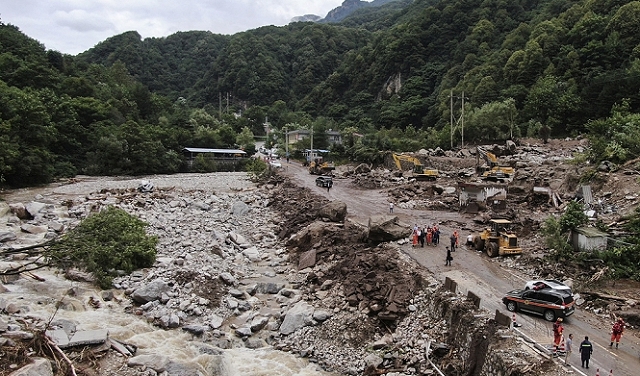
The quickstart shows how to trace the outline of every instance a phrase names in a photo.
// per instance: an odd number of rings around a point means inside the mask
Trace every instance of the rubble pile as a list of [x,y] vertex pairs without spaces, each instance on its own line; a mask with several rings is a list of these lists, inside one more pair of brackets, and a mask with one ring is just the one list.
[[[143,185],[133,181],[78,182],[57,188],[58,195],[45,195],[18,202],[0,202],[0,269],[5,270],[21,263],[36,261],[32,254],[14,250],[56,238],[84,218],[112,204],[149,223],[149,232],[159,237],[157,262],[153,267],[115,278],[112,290],[100,292],[79,286],[68,291],[68,300],[55,295],[25,303],[16,291],[38,282],[6,277],[0,285],[0,346],[25,356],[11,360],[11,371],[24,365],[31,354],[19,349],[46,329],[57,332],[46,335],[60,347],[84,330],[65,318],[65,312],[120,312],[141,318],[158,330],[189,333],[200,354],[221,355],[223,350],[240,347],[254,349],[270,346],[308,359],[325,369],[351,375],[387,373],[401,375],[434,374],[433,367],[441,367],[447,375],[497,374],[508,368],[512,374],[559,374],[495,325],[485,312],[475,310],[467,299],[441,289],[438,282],[393,247],[380,243],[401,236],[404,229],[393,216],[370,217],[369,228],[348,220],[346,204],[325,199],[276,175],[254,186],[244,174],[223,174],[149,178]],[[442,224],[457,220],[456,227],[471,231],[482,228],[493,214],[513,219],[527,251],[524,255],[499,260],[532,276],[559,278],[559,268],[540,261],[545,251],[538,229],[546,215],[561,213],[568,201],[574,198],[582,176],[588,168],[566,162],[584,147],[578,142],[561,149],[535,145],[495,147],[491,150],[517,169],[508,189],[506,207],[488,207],[474,216],[460,217],[458,182],[477,182],[473,147],[454,151],[431,150],[419,152],[443,173],[437,182],[417,182],[390,169],[372,169],[365,164],[342,174],[362,189],[384,189],[399,209],[426,208],[442,212]],[[102,370],[118,369],[118,375],[159,374],[211,374],[221,360],[213,360],[205,367],[157,351],[134,347],[112,335],[101,344]],[[627,165],[621,174],[607,164],[598,170],[603,183],[593,186],[594,212],[614,227],[619,215],[638,205],[637,168]],[[584,293],[579,304],[601,315],[626,312],[633,323],[635,299],[618,300]],[[54,321],[30,311],[29,304],[60,306]],[[71,269],[65,275],[72,280],[92,280],[90,275]],[[73,347],[63,349],[70,356],[83,351]]]
[[[287,182],[271,181],[256,188],[246,187],[219,192],[212,188],[207,189],[201,180],[190,177],[180,182],[163,183],[157,179],[148,183],[142,191],[127,183],[125,188],[104,188],[69,198],[38,197],[26,204],[2,203],[4,233],[13,233],[1,243],[4,250],[35,244],[55,237],[91,214],[113,204],[149,223],[149,232],[159,237],[158,256],[154,267],[113,279],[113,289],[100,292],[84,287],[75,287],[66,293],[74,297],[51,296],[44,304],[59,304],[54,320],[34,314],[11,290],[24,288],[23,279],[5,279],[0,300],[0,345],[15,352],[36,336],[50,340],[78,364],[87,361],[84,349],[89,346],[94,369],[117,370],[119,375],[149,374],[144,370],[153,370],[158,374],[208,374],[200,366],[148,349],[119,341],[106,330],[86,330],[65,317],[65,312],[87,311],[128,313],[142,318],[161,330],[177,330],[191,334],[193,342],[209,355],[234,347],[261,348],[269,344],[316,362],[325,369],[348,374],[361,374],[367,367],[402,370],[403,374],[417,374],[417,367],[425,362],[422,345],[413,339],[414,332],[429,333],[439,344],[433,354],[445,353],[447,332],[433,327],[433,321],[419,311],[424,288],[435,291],[437,283],[417,270],[415,264],[399,255],[394,248],[367,242],[367,230],[345,219],[346,206],[331,203]],[[4,270],[8,264],[31,261],[29,253],[9,252],[0,264]],[[90,275],[71,269],[66,276],[90,281]],[[16,370],[29,360],[29,354],[6,365]],[[447,359],[462,370],[464,362],[450,353]],[[390,333],[395,333],[390,345],[374,344]],[[374,347],[382,352],[372,357],[369,349]],[[27,233],[24,229],[45,229]],[[223,179],[238,180],[239,175]],[[229,181],[228,186],[243,185]],[[182,188],[197,185],[199,189]]]

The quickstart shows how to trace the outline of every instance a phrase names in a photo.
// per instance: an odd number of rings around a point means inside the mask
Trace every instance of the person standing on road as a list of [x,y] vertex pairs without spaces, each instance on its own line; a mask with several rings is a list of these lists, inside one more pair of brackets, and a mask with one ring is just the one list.
[[[428,246],[430,246],[432,243],[432,238],[433,236],[432,229],[431,227],[427,227],[426,230],[426,241]],[[424,247],[424,244],[423,245]]]
[[449,247],[446,247],[446,252],[447,250],[446,257],[446,261],[445,266],[451,266],[451,262],[453,259],[451,255],[451,251]]
[[392,214],[394,210],[394,204],[395,203],[391,202],[389,204],[389,212]]
[[456,239],[454,234],[453,233],[450,237],[450,245],[452,252],[455,252],[456,243]]
[[624,321],[620,316],[613,325],[612,327],[611,334],[611,341],[609,347],[612,347],[615,340],[616,348],[617,349],[618,348],[620,340],[624,331],[625,325]]
[[473,235],[471,234],[469,234],[466,239],[466,246],[469,247],[473,246],[474,244],[473,239]]
[[566,353],[565,354],[565,365],[569,365],[569,357],[572,352],[572,348],[573,334],[570,333],[567,338],[565,344],[565,349]]
[[554,351],[553,356],[558,356],[558,351],[562,340],[562,336],[564,328],[562,324],[563,319],[558,317],[556,321],[553,325],[554,345]]
[[331,189],[333,184],[331,180],[329,182],[328,180],[327,187],[327,192],[330,193],[330,189]]
[[590,341],[588,336],[585,336],[585,339],[581,342],[579,350],[581,354],[581,363],[583,368],[589,368],[589,361],[593,351],[593,347]]

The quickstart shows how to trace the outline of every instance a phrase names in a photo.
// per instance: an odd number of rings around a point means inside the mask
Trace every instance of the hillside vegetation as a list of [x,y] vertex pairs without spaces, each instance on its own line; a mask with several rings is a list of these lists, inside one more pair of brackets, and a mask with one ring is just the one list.
[[[79,174],[131,174],[175,172],[185,168],[180,152],[183,147],[253,147],[252,137],[265,134],[263,123],[271,123],[270,144],[287,129],[312,127],[318,135],[327,129],[341,130],[346,143],[333,151],[345,158],[375,162],[383,150],[401,151],[440,146],[450,147],[450,121],[459,121],[464,96],[464,142],[490,142],[525,136],[556,137],[587,135],[593,145],[587,158],[622,163],[640,156],[638,143],[640,96],[640,35],[635,31],[640,23],[640,2],[592,0],[535,2],[523,1],[398,0],[375,8],[360,9],[338,23],[293,23],[283,27],[264,27],[228,36],[199,31],[180,32],[165,38],[143,39],[134,31],[112,37],[76,57],[45,49],[41,44],[20,32],[19,26],[0,24],[0,179],[4,185],[15,186],[45,183],[58,177]],[[313,146],[327,147],[326,140],[319,136]]]

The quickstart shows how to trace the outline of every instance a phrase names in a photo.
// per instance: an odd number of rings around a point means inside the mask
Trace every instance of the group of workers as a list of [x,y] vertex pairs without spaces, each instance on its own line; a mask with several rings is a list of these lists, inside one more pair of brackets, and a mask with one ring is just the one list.
[[[565,355],[565,364],[569,365],[569,358],[573,349],[573,334],[569,334],[565,341],[563,334],[564,328],[562,324],[563,319],[558,317],[553,326],[554,344],[553,356],[559,356],[562,351]],[[591,356],[593,352],[593,345],[590,341],[588,336],[585,336],[578,349],[581,359],[581,367],[588,369]],[[619,348],[620,341],[625,328],[625,323],[622,317],[618,317],[612,326],[611,332],[610,349],[615,344],[616,349]]]
[[437,224],[434,224],[430,226],[425,225],[425,226],[421,228],[416,224],[415,224],[412,231],[412,246],[416,247],[419,245],[424,248],[425,243],[430,246],[436,246],[439,244],[440,236],[440,230]]

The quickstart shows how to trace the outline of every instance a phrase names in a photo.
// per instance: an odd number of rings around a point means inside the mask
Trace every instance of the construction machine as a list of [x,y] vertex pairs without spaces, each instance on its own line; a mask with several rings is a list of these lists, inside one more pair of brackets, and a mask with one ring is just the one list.
[[323,161],[322,157],[318,157],[313,159],[309,164],[309,173],[313,175],[331,175],[333,170],[335,170],[334,164],[329,162]]
[[423,181],[436,180],[439,175],[438,169],[425,168],[422,164],[417,158],[406,155],[401,155],[393,153],[392,155],[395,163],[397,167],[400,171],[404,171],[401,164],[401,161],[409,162],[412,166],[413,177],[419,181]]
[[479,251],[485,251],[489,257],[494,257],[506,255],[516,255],[522,253],[522,249],[518,245],[518,240],[516,234],[508,228],[512,223],[511,221],[504,219],[490,219],[491,228],[487,228],[477,235],[473,237],[474,248]]
[[479,172],[483,180],[496,181],[503,181],[512,178],[515,172],[514,168],[510,166],[503,166],[499,165],[496,155],[483,148],[478,145],[477,150],[478,157],[482,157],[486,163],[486,167],[481,169],[478,165]]

